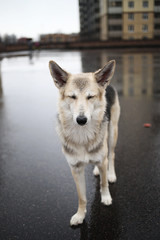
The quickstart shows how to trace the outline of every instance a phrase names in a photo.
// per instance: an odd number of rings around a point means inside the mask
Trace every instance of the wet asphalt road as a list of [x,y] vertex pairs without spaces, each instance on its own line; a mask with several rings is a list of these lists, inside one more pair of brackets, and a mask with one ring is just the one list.
[[[107,240],[156,240],[160,239],[160,87],[159,76],[160,54],[149,52],[138,52],[130,53],[122,51],[118,52],[99,50],[101,51],[61,52],[56,51],[36,53],[30,56],[3,58],[1,64],[0,84],[1,88],[0,107],[0,228],[0,240],[59,240],[63,239],[70,240],[74,239]],[[89,71],[99,69],[107,59],[117,59],[117,70],[113,82],[119,91],[121,108],[121,116],[119,126],[119,136],[116,151],[116,170],[118,180],[116,184],[110,184],[110,189],[113,200],[112,206],[108,207],[104,206],[100,203],[99,178],[95,178],[92,173],[93,165],[88,166],[86,170],[87,196],[88,202],[85,222],[80,227],[74,228],[69,227],[70,217],[74,214],[77,208],[77,194],[70,170],[61,152],[61,146],[55,130],[56,120],[57,91],[52,82],[48,69],[48,60],[54,59],[64,68],[71,72]],[[152,128],[146,128],[142,126],[146,122],[152,123]]]

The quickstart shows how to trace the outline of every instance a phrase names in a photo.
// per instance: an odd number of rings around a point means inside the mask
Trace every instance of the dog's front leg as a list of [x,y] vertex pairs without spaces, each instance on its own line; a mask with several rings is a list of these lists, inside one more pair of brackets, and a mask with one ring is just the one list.
[[85,166],[83,165],[76,167],[71,167],[71,171],[76,185],[78,195],[78,199],[79,201],[77,213],[74,215],[72,217],[70,221],[70,225],[77,225],[83,223],[84,217],[85,219],[86,210],[86,206],[87,202],[86,197],[86,192],[85,177],[84,172]]
[[109,189],[108,182],[108,176],[107,178],[108,172],[108,158],[106,157],[101,164],[98,165],[99,170],[100,174],[101,184],[101,202],[106,205],[110,205],[112,204],[112,200]]

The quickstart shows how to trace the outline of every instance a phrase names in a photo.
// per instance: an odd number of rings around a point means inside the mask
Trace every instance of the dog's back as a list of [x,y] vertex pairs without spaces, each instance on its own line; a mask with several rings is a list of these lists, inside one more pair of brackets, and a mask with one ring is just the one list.
[[107,102],[106,107],[106,115],[108,119],[109,122],[111,118],[111,109],[114,103],[115,103],[116,97],[116,90],[110,85],[108,85],[106,89],[106,95],[105,93],[106,100],[106,104]]

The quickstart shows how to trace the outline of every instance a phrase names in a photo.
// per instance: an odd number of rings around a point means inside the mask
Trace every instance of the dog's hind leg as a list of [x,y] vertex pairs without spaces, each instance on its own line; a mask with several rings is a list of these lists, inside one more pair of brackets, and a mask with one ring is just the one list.
[[118,132],[118,127],[115,125],[110,121],[109,126],[109,153],[108,157],[109,161],[108,168],[108,178],[109,182],[114,183],[112,182],[116,182],[117,178],[116,179],[115,166],[115,148],[117,140]]
[[109,127],[108,144],[108,157],[109,161],[108,168],[108,179],[110,183],[116,182],[117,178],[116,179],[115,166],[115,149],[117,141],[118,135],[118,122],[120,113],[120,109],[118,99],[117,97],[117,101],[113,106],[111,110],[111,118],[109,123]]
[[85,219],[86,210],[86,206],[87,202],[86,197],[86,192],[85,179],[84,170],[85,166],[83,165],[75,167],[71,167],[71,171],[76,185],[78,196],[79,203],[77,213],[74,215],[72,217],[70,221],[70,225],[77,225],[83,223],[84,217]]

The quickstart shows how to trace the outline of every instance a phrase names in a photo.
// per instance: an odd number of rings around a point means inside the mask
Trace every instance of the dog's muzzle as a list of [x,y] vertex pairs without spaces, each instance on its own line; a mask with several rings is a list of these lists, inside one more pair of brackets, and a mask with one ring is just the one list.
[[77,123],[82,126],[86,124],[87,122],[87,118],[84,116],[78,116],[76,119]]

